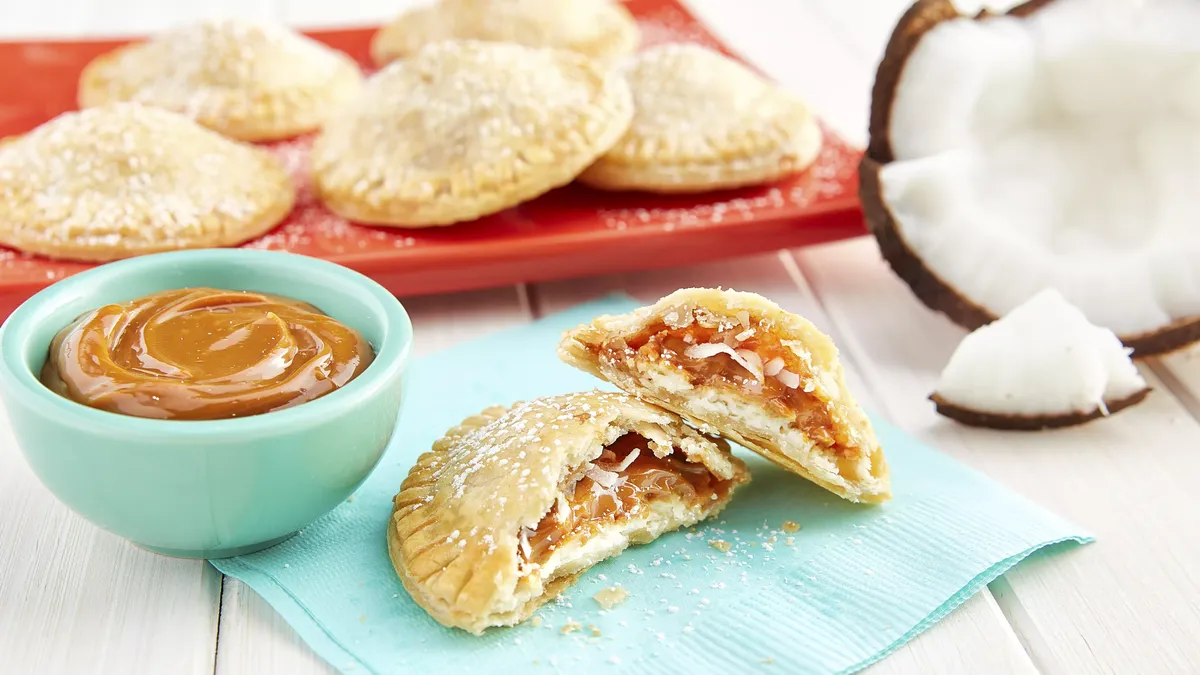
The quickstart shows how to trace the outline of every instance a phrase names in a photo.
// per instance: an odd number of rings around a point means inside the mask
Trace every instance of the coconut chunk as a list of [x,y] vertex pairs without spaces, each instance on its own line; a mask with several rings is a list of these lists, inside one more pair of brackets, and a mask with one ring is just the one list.
[[933,398],[941,413],[969,424],[1006,428],[1043,428],[1076,424],[1107,415],[1141,400],[1150,389],[1113,331],[1093,325],[1055,289],[1040,292],[1006,316],[967,335],[956,349],[943,371]]
[[1200,230],[1193,225],[1200,208],[1200,77],[1199,8],[1176,0],[1053,0],[1022,5],[1020,14],[981,17],[957,12],[950,0],[925,0],[901,20],[878,72],[873,103],[870,147],[862,172],[862,205],[886,258],[923,301],[969,329],[979,327],[1011,311],[1043,288],[1055,288],[1092,323],[1112,330],[1140,356],[1176,349],[1200,338]]
[[531,549],[530,545],[528,541],[529,534],[532,530],[527,527],[521,527],[519,533],[519,538],[518,540],[520,553],[527,559],[530,555]]
[[[801,383],[800,375],[786,369],[781,369],[774,377],[787,387],[793,389],[795,389],[799,387]],[[812,391],[807,389],[806,389],[806,391]]]
[[556,495],[555,508],[555,516],[557,521],[561,523],[567,520],[572,511],[571,507],[564,494],[560,493]]
[[763,368],[762,358],[754,351],[747,349],[736,349],[735,353],[742,358],[742,362],[749,364],[745,367],[761,379]]
[[641,449],[636,447],[628,453],[619,465],[615,467],[615,471],[620,472],[624,471],[637,459],[640,454]]
[[694,359],[702,359],[709,358],[718,354],[725,354],[729,356],[757,379],[762,381],[763,373],[761,358],[755,353],[745,350],[736,350],[730,345],[723,343],[706,343],[691,346],[685,352],[685,356]]
[[588,467],[584,475],[593,480],[595,484],[607,489],[615,487],[620,481],[621,477],[617,472],[603,469],[593,464]]

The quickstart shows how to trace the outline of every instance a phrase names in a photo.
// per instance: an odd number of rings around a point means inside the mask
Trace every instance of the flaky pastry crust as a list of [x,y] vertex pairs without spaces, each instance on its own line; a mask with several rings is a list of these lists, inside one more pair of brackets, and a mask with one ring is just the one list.
[[[891,498],[888,467],[870,421],[848,389],[836,345],[807,320],[756,294],[714,289],[681,289],[652,305],[621,316],[603,316],[565,333],[558,350],[561,360],[680,415],[708,433],[717,433],[851,501],[881,502]],[[794,419],[764,404],[763,398],[728,384],[693,383],[680,354],[668,350],[660,353],[641,351],[636,345],[637,337],[660,327],[676,332],[696,326],[708,332],[743,335],[745,340],[770,339],[771,343],[789,351],[796,377],[794,391],[805,400],[806,410]],[[799,426],[800,420],[823,420],[819,435]]]
[[355,222],[402,227],[427,227],[471,220],[511,207],[570,182],[622,136],[633,113],[629,89],[619,74],[602,69],[586,57],[567,51],[474,41],[449,41],[429,45],[410,58],[394,62],[369,79],[362,96],[328,123],[312,150],[316,192],[330,209]]
[[162,251],[236,245],[267,232],[288,215],[296,197],[289,175],[268,151],[227,139],[183,116],[168,111],[132,103],[117,103],[59,116],[27,134],[0,145],[0,243],[28,252],[61,259],[102,262]]
[[696,506],[669,499],[652,502],[646,513],[606,529],[579,546],[565,546],[543,564],[530,565],[521,558],[520,532],[539,523],[588,464],[619,437],[632,432],[649,439],[651,451],[660,458],[680,452],[689,462],[701,464],[714,476],[737,485],[750,480],[744,464],[730,454],[724,441],[711,439],[686,426],[679,417],[623,393],[592,392],[550,397],[486,410],[455,427],[417,460],[396,497],[387,535],[390,555],[401,581],[415,601],[442,624],[480,634],[488,627],[519,623],[573,582],[582,571],[633,544],[649,542],[663,533],[698,522],[723,508],[730,494]]
[[799,98],[724,55],[697,44],[672,43],[650,48],[637,54],[623,70],[634,97],[635,113],[630,128],[617,144],[579,177],[582,183],[607,190],[635,190],[667,193],[698,192],[765,183],[805,170],[817,157],[822,143],[822,132],[808,106]]
[[551,47],[571,50],[605,63],[611,63],[633,52],[639,43],[639,32],[634,18],[624,6],[611,0],[441,0],[433,5],[409,9],[377,32],[371,43],[372,58],[378,66],[412,55],[425,45],[440,40],[463,39],[517,43],[532,47]]
[[227,20],[202,22],[166,31],[148,41],[126,45],[97,57],[85,67],[80,78],[78,96],[80,107],[89,108],[115,102],[132,101],[163,108],[191,117],[202,125],[231,138],[246,141],[268,141],[294,137],[318,129],[331,114],[358,94],[362,85],[362,70],[349,56],[281,26],[252,24],[244,21]]

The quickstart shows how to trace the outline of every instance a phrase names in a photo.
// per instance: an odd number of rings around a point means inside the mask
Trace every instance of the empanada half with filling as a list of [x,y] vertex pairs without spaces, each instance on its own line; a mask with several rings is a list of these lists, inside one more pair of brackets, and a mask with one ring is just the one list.
[[723,509],[735,487],[750,480],[745,464],[731,455],[725,440],[708,438],[684,424],[678,416],[623,393],[590,392],[537,399],[508,408],[493,407],[455,427],[417,460],[396,497],[387,535],[390,555],[401,581],[414,600],[440,623],[479,634],[489,627],[519,623],[568,586],[586,569],[632,545],[650,542],[666,532],[697,523]]
[[808,321],[753,293],[695,288],[676,291],[653,305],[621,316],[602,316],[565,334],[559,348],[560,357],[566,362],[674,412],[695,423],[702,431],[720,434],[851,501],[881,502],[891,498],[888,466],[869,419],[848,390],[835,344]]

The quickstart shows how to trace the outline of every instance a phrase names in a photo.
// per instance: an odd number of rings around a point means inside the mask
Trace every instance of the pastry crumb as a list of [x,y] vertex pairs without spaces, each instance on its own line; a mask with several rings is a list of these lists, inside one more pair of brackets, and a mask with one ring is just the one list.
[[719,551],[726,553],[731,550],[732,546],[728,541],[717,539],[708,542],[711,547]]
[[785,540],[785,545],[791,547],[789,546],[794,546],[795,542],[795,538],[793,537],[787,537]]
[[795,533],[801,529],[801,525],[793,521],[788,520],[783,522],[782,526],[782,530],[786,533]]
[[578,631],[582,629],[582,625],[578,622],[574,621],[569,621],[563,625],[560,631],[560,633],[564,635]]
[[629,597],[629,592],[618,584],[613,586],[603,589],[595,594],[593,598],[604,610],[608,610],[624,602]]
[[591,633],[592,637],[601,637],[602,633],[598,627],[593,624],[589,624],[588,628]]
[[361,614],[359,618],[360,623],[364,623],[365,625],[366,619],[366,618],[365,614]]
[[767,664],[772,664],[776,661],[771,657],[768,657],[761,659],[760,663]]
[[540,615],[536,615],[530,618],[530,624],[534,627],[541,627],[543,623],[543,619]]

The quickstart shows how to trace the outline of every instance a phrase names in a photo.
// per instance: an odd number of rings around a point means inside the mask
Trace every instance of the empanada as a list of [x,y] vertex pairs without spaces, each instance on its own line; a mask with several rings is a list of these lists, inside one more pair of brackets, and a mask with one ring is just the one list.
[[284,167],[268,151],[228,139],[179,114],[135,103],[117,103],[62,114],[22,136],[6,139],[0,149],[0,244],[57,259],[103,262],[163,251],[236,245],[264,234],[289,215],[295,200],[295,188]]
[[312,155],[314,184],[318,195],[333,212],[359,223],[400,227],[429,227],[471,220],[512,207],[570,182],[623,135],[633,114],[632,98],[623,77],[574,52],[494,42],[451,41],[428,45],[410,57],[392,63],[369,79],[361,96],[331,119],[315,142]]
[[851,501],[880,502],[891,497],[887,463],[868,418],[848,390],[835,344],[811,323],[756,294],[708,289],[683,289],[625,316],[602,316],[565,334],[558,351],[564,361],[683,416],[704,431],[716,432]]
[[549,47],[574,51],[604,63],[611,63],[634,52],[639,42],[639,31],[634,18],[623,4],[609,0],[439,0],[434,3],[409,9],[378,31],[371,41],[371,55],[376,64],[382,66],[400,58],[409,57],[429,43],[445,40],[469,39],[493,42],[509,42],[534,47]]
[[363,75],[355,61],[345,54],[280,25],[239,20],[207,20],[173,28],[142,42],[129,44],[98,56],[84,68],[79,81],[78,99],[81,107],[89,108],[127,100],[175,111],[225,136],[244,141],[270,141],[294,137],[318,129],[333,112],[357,96],[362,86]]
[[605,190],[633,190],[660,193],[694,193],[766,183],[806,170],[816,159],[822,146],[822,131],[806,102],[722,53],[695,43],[667,43],[647,49],[633,56],[623,70],[633,95],[635,114],[626,135],[579,177],[580,183]]
[[666,532],[697,523],[723,509],[735,487],[750,480],[744,464],[731,455],[724,440],[707,438],[684,424],[679,417],[623,393],[590,392],[537,399],[507,408],[493,407],[453,428],[417,461],[397,494],[387,536],[391,558],[402,582],[414,600],[442,624],[480,634],[488,627],[519,623],[568,586],[585,570],[635,544],[648,543]]

